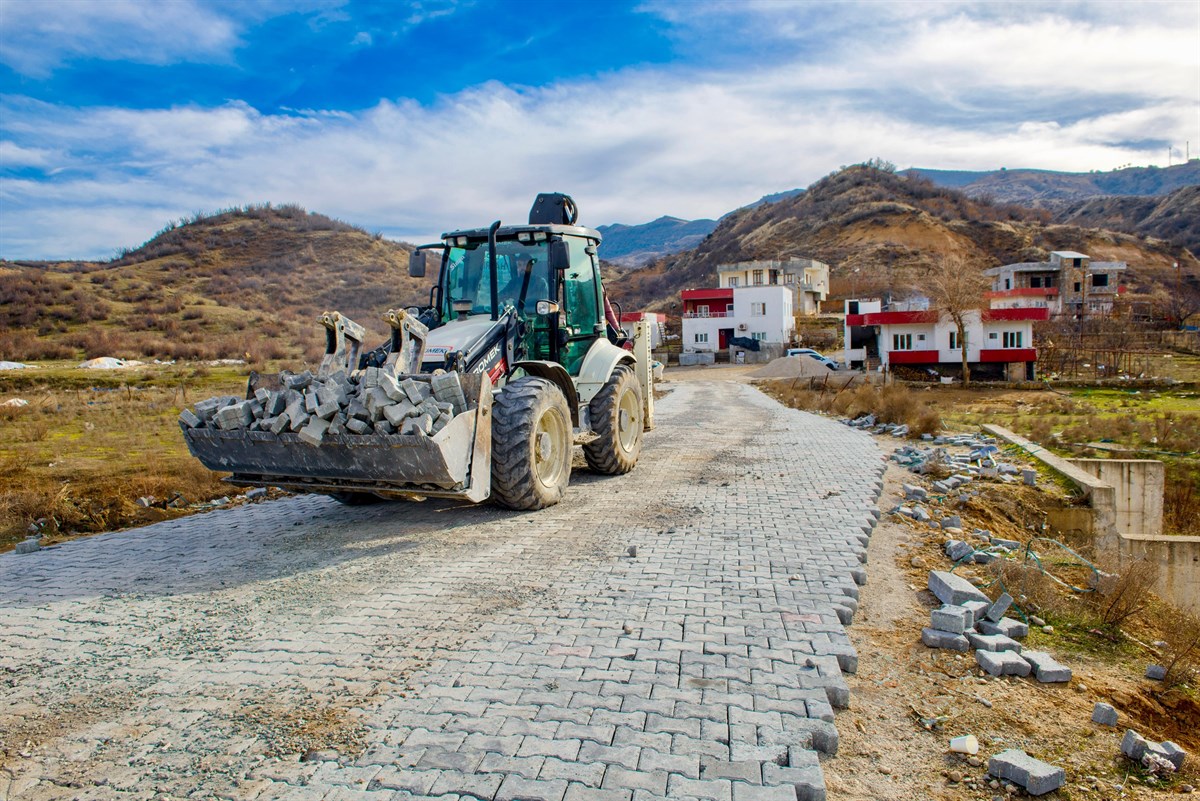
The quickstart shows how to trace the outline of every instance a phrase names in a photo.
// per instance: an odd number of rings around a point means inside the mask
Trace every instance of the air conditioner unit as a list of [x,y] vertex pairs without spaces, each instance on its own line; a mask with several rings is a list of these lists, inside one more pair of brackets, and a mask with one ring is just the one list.
[[746,331],[748,328],[748,324],[743,323],[739,323],[741,324],[738,324],[737,329],[741,331]]

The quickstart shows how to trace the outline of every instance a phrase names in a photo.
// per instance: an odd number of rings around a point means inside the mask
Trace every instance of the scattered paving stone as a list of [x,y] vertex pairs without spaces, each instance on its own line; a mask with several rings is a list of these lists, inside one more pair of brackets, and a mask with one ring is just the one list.
[[945,649],[964,652],[969,650],[969,642],[965,636],[927,627],[922,630],[921,640],[927,647]]
[[1009,618],[1002,618],[996,622],[986,619],[978,622],[977,627],[982,634],[1000,634],[1007,637],[1017,639],[1026,637],[1028,633],[1028,624]]
[[1157,665],[1149,665],[1145,672],[1145,678],[1156,681],[1162,681],[1166,675],[1166,670],[1163,666]]
[[1050,683],[1069,682],[1072,676],[1071,669],[1055,660],[1052,655],[1045,652],[1025,650],[1021,652],[1021,657],[1031,664],[1036,681],[1044,683]]
[[965,607],[947,604],[931,611],[931,628],[941,631],[957,634],[963,634],[972,627],[973,621],[972,613]]
[[1161,745],[1162,749],[1166,752],[1167,758],[1174,766],[1176,770],[1181,770],[1186,756],[1186,751],[1172,741],[1164,741]]
[[991,603],[984,593],[965,579],[960,576],[944,571],[932,571],[929,576],[928,583],[929,590],[944,604],[960,605],[970,601],[981,601]]
[[1147,741],[1133,730],[1128,728],[1123,738],[1120,746],[1120,750],[1123,755],[1135,761],[1140,761],[1146,752],[1148,745]]
[[14,552],[21,555],[37,552],[40,548],[40,540],[35,537],[30,537],[18,543],[14,546]]
[[1002,593],[995,603],[990,606],[985,615],[986,619],[993,622],[999,621],[1009,609],[1012,604],[1014,599],[1007,593]]
[[978,665],[992,676],[998,677],[1004,675],[1029,676],[1031,669],[1030,664],[1023,659],[1019,653],[1010,650],[995,652],[976,650],[975,657]]
[[1031,757],[1023,751],[1016,749],[1007,749],[989,760],[988,771],[991,775],[1014,783],[1020,786],[1031,795],[1042,795],[1062,787],[1065,783],[1065,771],[1061,768]]
[[984,634],[968,633],[967,637],[972,647],[980,651],[998,652],[1003,651],[1013,651],[1019,654],[1022,650],[1022,646],[1013,639],[1001,634]]
[[1091,720],[1097,724],[1113,727],[1117,726],[1119,717],[1116,709],[1112,706],[1105,703],[1099,702],[1095,704]]

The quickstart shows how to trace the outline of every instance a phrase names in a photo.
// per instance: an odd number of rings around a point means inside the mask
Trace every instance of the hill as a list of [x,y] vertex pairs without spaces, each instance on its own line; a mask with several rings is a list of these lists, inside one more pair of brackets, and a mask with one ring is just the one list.
[[1127,196],[1099,197],[1067,205],[1056,212],[1056,219],[1064,223],[1092,228],[1100,228],[1162,239],[1176,245],[1188,248],[1193,254],[1200,254],[1200,186],[1188,186],[1176,190],[1165,196]]
[[373,343],[384,339],[387,328],[379,317],[386,308],[420,301],[426,280],[408,278],[407,259],[412,246],[392,242],[343,222],[293,206],[262,205],[229,210],[169,226],[145,244],[109,262],[0,262],[0,359],[21,360],[107,356],[162,359],[279,358],[318,360],[325,342],[316,317],[324,310],[338,309],[370,329]]
[[602,250],[605,260],[621,266],[639,266],[662,256],[694,248],[717,226],[716,221],[708,219],[688,220],[667,216],[663,216],[648,223],[637,225],[613,224],[600,226],[596,229],[603,235]]
[[678,308],[679,289],[715,285],[717,264],[746,260],[803,257],[819,259],[831,265],[833,294],[843,296],[902,289],[907,275],[931,265],[949,254],[986,266],[1046,258],[1050,250],[1067,249],[1083,251],[1097,259],[1125,260],[1130,266],[1128,281],[1134,293],[1150,294],[1176,278],[1171,265],[1178,259],[1192,276],[1200,272],[1196,259],[1182,248],[1130,234],[1052,223],[1050,211],[973,198],[962,192],[938,186],[915,174],[899,174],[872,166],[858,165],[840,170],[813,184],[802,194],[728,214],[709,237],[693,251],[660,259],[645,268],[614,276],[613,293],[627,309],[644,308],[668,311]]
[[1032,207],[1049,206],[1065,202],[1076,203],[1093,197],[1118,195],[1139,196],[1165,195],[1187,186],[1200,185],[1200,159],[1192,159],[1186,163],[1165,168],[1153,167],[1132,167],[1105,172],[1074,173],[1027,169],[1004,169],[989,171],[956,171],[916,168],[904,171],[904,175],[916,175],[927,179],[937,186],[958,189],[971,198],[987,198],[1006,203],[1016,203]]

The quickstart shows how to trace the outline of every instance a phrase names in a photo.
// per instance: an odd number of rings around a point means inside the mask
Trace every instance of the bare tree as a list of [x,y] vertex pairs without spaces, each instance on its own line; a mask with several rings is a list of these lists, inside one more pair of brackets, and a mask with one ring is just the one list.
[[962,374],[964,387],[970,385],[970,376],[966,320],[969,312],[982,309],[984,292],[990,288],[990,282],[982,272],[982,264],[954,255],[948,255],[932,266],[924,275],[924,284],[920,289],[929,297],[935,309],[950,316],[956,327],[958,343],[962,354]]

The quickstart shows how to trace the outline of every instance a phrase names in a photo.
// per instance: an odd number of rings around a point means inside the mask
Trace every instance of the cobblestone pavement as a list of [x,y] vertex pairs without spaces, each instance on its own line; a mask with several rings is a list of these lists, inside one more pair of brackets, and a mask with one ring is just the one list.
[[0,799],[126,798],[335,799],[607,799],[704,798],[742,801],[825,797],[819,758],[838,748],[833,709],[849,703],[843,672],[855,670],[856,657],[843,628],[854,612],[884,462],[869,436],[828,420],[783,408],[745,384],[680,383],[657,405],[658,422],[637,469],[626,477],[600,478],[579,469],[562,505],[533,514],[436,503],[344,507],[322,497],[293,497],[84,539],[27,556],[0,555]]

